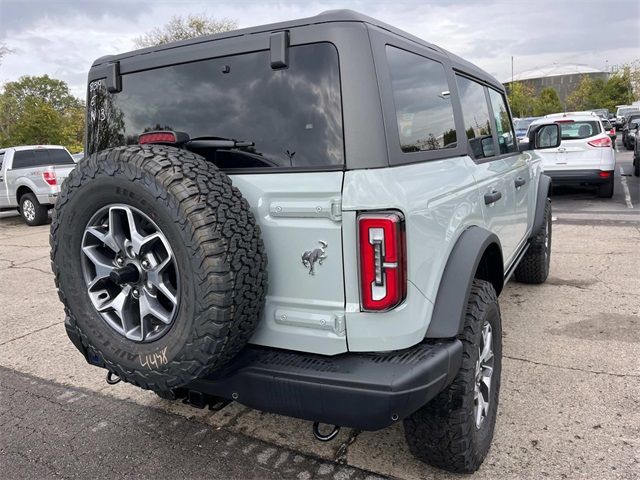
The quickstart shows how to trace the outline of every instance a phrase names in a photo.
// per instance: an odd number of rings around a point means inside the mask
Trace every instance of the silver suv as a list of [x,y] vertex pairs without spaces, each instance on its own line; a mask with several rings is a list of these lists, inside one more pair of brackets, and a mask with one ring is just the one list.
[[36,146],[19,146],[0,149],[0,211],[13,210],[18,210],[27,224],[31,226],[45,224],[48,220],[48,212],[56,201],[63,181],[75,165],[70,153],[63,146],[49,145],[38,145]]
[[[454,472],[476,471],[490,447],[496,417],[501,367],[501,323],[498,297],[512,273],[521,282],[542,283],[548,276],[551,246],[550,180],[541,174],[541,161],[535,150],[519,151],[503,86],[487,73],[446,51],[374,19],[349,11],[332,11],[310,18],[252,28],[98,59],[89,72],[86,155],[67,180],[55,209],[51,230],[52,264],[66,311],[67,334],[89,363],[106,368],[109,383],[123,380],[172,399],[183,398],[197,406],[233,401],[258,409],[310,420],[317,439],[330,440],[341,426],[374,431],[404,420],[407,442],[417,458]],[[531,128],[528,148],[556,148],[560,142],[559,126],[552,123]],[[322,434],[319,423],[335,425]]]

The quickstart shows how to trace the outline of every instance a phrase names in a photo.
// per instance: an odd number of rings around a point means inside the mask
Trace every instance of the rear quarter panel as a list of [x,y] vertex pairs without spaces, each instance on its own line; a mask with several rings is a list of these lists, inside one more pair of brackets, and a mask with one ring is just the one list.
[[[469,225],[484,225],[479,193],[472,172],[473,161],[466,156],[382,169],[346,171],[343,192],[343,240],[345,272],[346,326],[349,351],[377,351],[407,348],[422,340],[427,330],[440,281],[449,254],[460,235]],[[360,312],[359,275],[356,223],[357,211],[398,209],[404,214],[406,223],[408,289],[406,301],[393,311],[381,313]]]

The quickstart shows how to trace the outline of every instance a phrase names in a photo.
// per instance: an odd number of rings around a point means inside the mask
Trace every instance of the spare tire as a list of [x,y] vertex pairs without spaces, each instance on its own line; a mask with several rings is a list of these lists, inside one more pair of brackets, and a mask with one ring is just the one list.
[[54,210],[50,237],[52,266],[59,294],[71,327],[75,330],[89,354],[102,360],[108,369],[126,381],[147,389],[164,391],[183,386],[220,368],[245,346],[259,321],[266,290],[266,257],[259,229],[246,201],[224,173],[200,156],[177,148],[154,145],[143,145],[105,150],[81,161],[65,182]]

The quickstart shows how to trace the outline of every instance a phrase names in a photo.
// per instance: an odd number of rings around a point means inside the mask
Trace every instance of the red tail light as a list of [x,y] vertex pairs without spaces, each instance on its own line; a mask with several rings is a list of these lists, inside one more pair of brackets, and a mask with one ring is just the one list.
[[44,171],[42,174],[44,180],[47,184],[51,186],[55,186],[57,184],[57,180],[56,175],[54,171]]
[[612,173],[611,171],[600,171],[599,173],[599,177],[604,178],[606,178],[605,179],[610,177]]
[[616,133],[615,128],[612,128],[609,133],[611,135],[616,135]]
[[383,311],[392,309],[401,303],[406,295],[406,254],[405,235],[403,218],[399,212],[381,212],[377,213],[361,213],[358,218],[360,261],[361,297],[362,309],[366,311]]
[[611,139],[607,136],[608,137],[600,138],[596,139],[588,142],[588,145],[595,147],[611,147]]
[[152,132],[147,132],[139,135],[138,139],[138,143],[142,145],[143,144],[159,143],[164,144],[175,144],[178,140],[177,136],[175,132],[167,131],[156,131]]

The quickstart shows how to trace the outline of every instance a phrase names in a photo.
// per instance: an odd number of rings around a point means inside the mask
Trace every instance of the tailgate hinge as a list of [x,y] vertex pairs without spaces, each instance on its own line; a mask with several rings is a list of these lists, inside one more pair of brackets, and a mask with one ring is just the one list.
[[342,217],[342,211],[341,200],[339,199],[333,199],[331,202],[331,219],[335,221],[341,221]]

